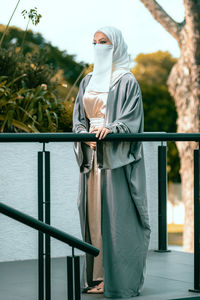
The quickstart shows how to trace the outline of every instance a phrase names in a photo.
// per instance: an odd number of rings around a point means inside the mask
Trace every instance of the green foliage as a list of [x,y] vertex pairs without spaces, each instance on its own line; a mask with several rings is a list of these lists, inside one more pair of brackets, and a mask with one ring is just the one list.
[[15,74],[17,78],[18,76],[22,75],[20,68],[19,57],[17,56],[16,49],[12,47],[6,49],[2,48],[0,50],[0,76],[6,76],[11,80],[15,79],[14,78],[14,74]]
[[[35,33],[30,30],[26,31],[26,39],[23,44],[23,53],[26,57],[27,54],[32,54],[36,52],[39,53],[43,52],[45,55],[46,64],[48,64],[53,69],[55,73],[59,70],[63,70],[63,80],[68,83],[73,84],[76,80],[87,64],[81,62],[79,63],[75,61],[75,55],[71,55],[64,51],[59,50],[58,47],[53,46],[50,42],[46,42],[42,35],[39,33]],[[24,36],[24,31],[17,27],[11,26],[8,31],[4,39],[3,46],[6,49],[11,47],[15,47],[20,52],[22,43]],[[0,39],[4,31],[6,26],[0,25]],[[81,80],[84,75],[79,79]]]
[[48,89],[52,90],[56,85],[50,80],[54,75],[53,69],[46,63],[45,52],[38,53],[38,52],[28,54],[25,56],[20,52],[18,54],[18,49],[14,47],[6,49],[0,49],[0,76],[7,76],[10,81],[14,80],[15,78],[20,76],[26,73],[26,77],[22,76],[19,80],[15,81],[15,86],[19,87],[34,88],[44,83],[48,85]]
[[162,85],[166,86],[166,82],[171,69],[174,64],[176,63],[177,59],[172,57],[170,53],[167,51],[156,51],[158,52],[147,54],[140,54],[133,60],[136,62],[136,66],[134,67],[133,71],[136,76],[138,81],[140,82],[144,82],[148,85]]
[[[37,7],[28,11],[23,9],[22,14],[25,19],[27,18],[26,31],[19,28],[0,25],[0,38],[4,48],[0,49],[0,82],[1,86],[0,107],[0,128],[1,132],[11,132],[64,131],[71,131],[72,125],[72,116],[74,101],[77,91],[77,85],[83,77],[83,71],[87,65],[82,62],[78,64],[75,60],[75,55],[70,55],[65,51],[61,51],[46,41],[40,33],[34,33],[28,29],[29,21],[36,25],[39,23],[41,16],[37,11]],[[19,0],[14,10],[12,17],[19,3]]]
[[[163,52],[159,51],[154,53],[148,54],[139,54],[135,60],[136,64],[132,71],[139,83],[141,88],[143,97],[144,113],[144,130],[147,132],[155,131],[156,132],[176,132],[176,123],[177,115],[175,106],[174,102],[169,93],[166,83],[169,74],[172,67],[176,61],[167,51]],[[179,182],[180,180],[179,170],[180,166],[180,162],[177,149],[175,143],[170,142],[168,145],[168,177],[170,181]]]
[[141,82],[140,86],[141,86],[142,93],[143,97],[143,102],[145,119],[144,121],[145,131],[159,131],[172,132],[176,132],[176,123],[177,115],[175,107],[173,100],[170,95],[166,86],[162,85],[153,84],[151,85],[147,85],[146,82]]
[[[18,103],[20,107],[21,114],[16,117],[14,113],[8,112],[8,107],[12,112],[14,107],[8,106],[0,113],[0,124],[2,131],[11,132],[17,132],[21,130],[27,132],[35,130],[42,131],[71,131],[72,127],[72,120],[73,102],[78,90],[77,86],[72,86],[79,76],[81,81],[80,73],[85,68],[85,64],[79,64],[74,61],[74,56],[71,56],[48,43],[47,44],[41,34],[27,31],[26,36],[26,41],[24,42],[23,51],[21,51],[21,45],[25,32],[15,27],[9,27],[9,31],[5,37],[3,45],[5,48],[0,49],[0,76],[7,76],[7,82],[12,82],[10,94],[15,97],[16,92],[21,99]],[[53,94],[57,101],[57,105],[54,106],[54,111],[57,117],[58,122],[52,121],[53,126],[48,121],[48,111],[43,114],[43,121],[38,121],[41,109],[40,106],[45,106],[43,100],[40,104],[36,105],[38,99],[36,90],[44,84],[48,87],[44,97],[47,100]],[[22,113],[23,105],[31,99],[32,96],[35,100],[33,109],[38,110],[38,116],[29,114],[29,118],[22,118]],[[0,32],[3,32],[4,26],[0,25]],[[17,102],[11,104],[16,107]],[[24,125],[20,123],[23,119]],[[68,94],[68,101],[65,100]],[[15,117],[19,119],[17,123]],[[13,116],[13,122],[10,121]],[[26,76],[21,75],[26,74]],[[5,121],[3,126],[4,119]]]
[[1,76],[0,79],[0,131],[3,132],[56,132],[58,125],[58,116],[56,112],[58,109],[62,109],[61,104],[58,104],[57,100],[55,96],[51,91],[47,90],[47,86],[44,84],[34,89],[26,89],[23,87],[19,89],[12,89],[13,85],[16,81],[20,80],[22,76],[12,81],[8,81],[6,76]]
[[23,9],[22,14],[25,20],[26,17],[28,17],[28,21],[26,26],[26,30],[24,32],[23,39],[21,45],[21,50],[23,50],[23,48],[27,32],[30,21],[32,21],[32,24],[36,26],[40,21],[40,18],[43,16],[40,14],[38,14],[36,6],[34,9],[30,9],[30,11],[24,10]]
[[66,101],[63,103],[64,107],[61,111],[59,120],[60,126],[59,125],[59,130],[66,132],[71,132],[72,130],[72,118],[74,103],[73,99],[70,101]]
[[48,88],[52,89],[56,87],[55,86],[51,80],[54,75],[54,71],[52,67],[48,64],[45,55],[45,51],[39,51],[41,52],[36,52],[29,54],[27,54],[24,60],[23,67],[23,72],[27,75],[24,80],[25,83],[28,88],[35,88],[39,85],[43,83],[47,84]]
[[43,16],[40,14],[38,14],[36,6],[34,9],[30,9],[30,11],[25,10],[24,9],[21,13],[25,20],[27,16],[29,20],[31,20],[33,25],[37,25],[40,21],[40,18]]

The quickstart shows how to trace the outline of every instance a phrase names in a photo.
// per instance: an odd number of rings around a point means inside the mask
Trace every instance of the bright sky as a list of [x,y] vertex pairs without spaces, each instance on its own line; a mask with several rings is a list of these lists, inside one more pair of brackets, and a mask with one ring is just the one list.
[[[74,0],[70,1],[66,0],[58,0],[54,1],[46,0],[21,0],[20,4],[10,24],[25,29],[26,23],[21,14],[21,10],[37,7],[39,13],[43,15],[37,27],[31,24],[29,28],[36,32],[40,32],[46,40],[50,42],[55,46],[62,50],[66,50],[68,54],[76,54],[76,61],[83,61],[89,63],[93,63],[93,47],[92,42],[94,33],[98,28],[108,25],[114,26],[120,29],[128,46],[128,51],[133,59],[140,53],[147,53],[154,52],[158,50],[169,51],[174,57],[179,57],[180,53],[178,45],[175,39],[169,34],[165,30],[151,15],[141,2],[137,0]],[[181,22],[184,17],[184,11],[183,0],[158,0],[159,3],[176,21]],[[0,23],[6,25],[18,0],[7,0],[1,5],[0,18]]]

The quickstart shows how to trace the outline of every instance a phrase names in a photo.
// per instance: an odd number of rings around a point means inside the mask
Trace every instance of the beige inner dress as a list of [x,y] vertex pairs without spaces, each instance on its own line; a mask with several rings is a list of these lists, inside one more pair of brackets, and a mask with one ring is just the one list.
[[[101,170],[98,168],[97,163],[96,151],[94,151],[93,167],[92,168],[88,175],[87,182],[87,216],[89,237],[91,244],[100,249],[100,254],[94,258],[93,263],[93,271],[92,269],[93,276],[92,280],[103,280],[102,250],[101,222]],[[83,100],[83,103],[86,115],[90,122],[90,126],[89,131],[93,128],[102,126],[104,123],[107,99],[108,93],[90,91],[85,93]]]

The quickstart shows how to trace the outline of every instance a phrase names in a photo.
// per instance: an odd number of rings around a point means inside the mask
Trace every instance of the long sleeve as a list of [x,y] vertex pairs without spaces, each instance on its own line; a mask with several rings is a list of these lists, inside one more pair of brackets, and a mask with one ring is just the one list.
[[[128,74],[123,77],[121,81],[115,89],[115,91],[110,96],[109,100],[107,104],[107,114],[106,127],[111,130],[112,133],[135,133],[143,131],[143,113],[142,96],[140,88],[138,82],[132,74]],[[99,166],[104,169],[112,169],[120,167],[128,164],[132,162],[140,159],[142,155],[142,142],[122,142],[114,141],[112,142],[104,142],[103,147],[99,148],[98,152],[98,156]]]
[[[83,104],[83,98],[84,92],[90,78],[90,76],[86,75],[82,80],[79,87],[79,91],[76,98],[73,113],[73,132],[76,133],[87,133],[88,131],[88,120],[85,115]],[[93,152],[89,146],[83,142],[75,142],[74,145],[74,150],[77,162],[79,166],[80,170],[80,172],[86,173],[90,170],[92,166],[93,156]]]
[[83,99],[83,95],[85,90],[84,84],[85,80],[85,77],[84,77],[81,82],[79,88],[79,89],[75,102],[73,113],[73,132],[78,133],[83,132],[87,132],[87,124],[86,117],[84,111],[82,99]]
[[[143,129],[143,115],[142,96],[140,88],[138,82],[131,77],[126,83],[123,88],[123,90],[125,94],[125,101],[121,104],[120,111],[116,120],[112,122],[107,124],[106,127],[110,129],[112,133],[134,133],[141,132]],[[122,97],[121,93],[120,95],[119,93],[118,97]]]

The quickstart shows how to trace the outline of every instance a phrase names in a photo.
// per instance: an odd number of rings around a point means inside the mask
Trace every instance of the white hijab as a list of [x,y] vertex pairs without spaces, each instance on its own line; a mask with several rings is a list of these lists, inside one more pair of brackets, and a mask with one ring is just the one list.
[[115,84],[117,80],[126,73],[130,73],[130,61],[129,56],[127,52],[127,46],[123,38],[122,34],[120,30],[114,27],[110,26],[106,26],[99,29],[95,32],[102,32],[108,37],[112,44],[113,45],[109,45],[99,44],[94,45],[94,66],[91,79],[86,89],[87,91],[104,92],[108,92],[111,87]]

